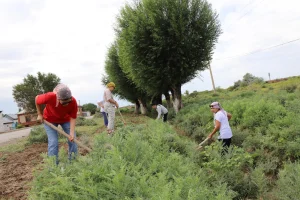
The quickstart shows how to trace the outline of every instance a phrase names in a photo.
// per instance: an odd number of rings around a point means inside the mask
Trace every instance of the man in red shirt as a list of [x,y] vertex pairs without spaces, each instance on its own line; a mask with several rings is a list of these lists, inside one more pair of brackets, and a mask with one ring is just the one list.
[[[61,126],[66,133],[70,135],[68,140],[69,150],[68,154],[71,161],[72,155],[76,156],[77,152],[77,143],[72,142],[76,136],[75,131],[75,126],[77,115],[78,108],[77,107],[77,103],[76,99],[72,95],[70,90],[65,84],[59,84],[54,88],[53,92],[50,92],[36,96],[35,100],[38,116],[37,120],[42,120],[44,119],[51,123],[55,126],[61,125]],[[48,137],[48,156],[56,156],[56,162],[58,165],[58,135],[57,131],[53,129],[48,125],[44,124],[45,129]],[[41,107],[42,104],[45,104],[46,106],[43,113]]]

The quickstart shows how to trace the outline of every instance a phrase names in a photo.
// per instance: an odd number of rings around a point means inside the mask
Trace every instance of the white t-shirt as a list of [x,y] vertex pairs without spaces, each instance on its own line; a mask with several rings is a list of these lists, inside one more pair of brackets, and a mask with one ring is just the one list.
[[161,117],[162,113],[163,115],[168,113],[167,107],[166,109],[163,105],[158,104],[156,109],[158,113],[157,119],[158,119]]
[[104,103],[106,102],[103,101],[99,101],[98,104],[100,108],[100,112],[105,112],[104,109]]
[[220,139],[228,139],[232,137],[232,133],[227,116],[227,113],[225,112],[226,115],[223,115],[225,114],[221,111],[218,111],[214,116],[214,123],[215,125],[215,120],[219,121],[221,124],[220,131],[219,129],[220,135],[217,137]]

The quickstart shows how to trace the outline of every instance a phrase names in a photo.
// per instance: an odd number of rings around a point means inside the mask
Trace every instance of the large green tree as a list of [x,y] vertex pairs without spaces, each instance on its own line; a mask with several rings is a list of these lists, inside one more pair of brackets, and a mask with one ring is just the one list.
[[130,4],[126,4],[118,18],[118,24],[116,28],[117,33],[121,67],[128,77],[133,80],[136,85],[150,93],[162,94],[171,89],[175,111],[178,111],[181,107],[181,86],[195,77],[201,71],[207,69],[212,57],[214,47],[221,32],[220,24],[218,20],[218,15],[213,10],[210,4],[205,0],[137,0]]
[[140,108],[142,114],[146,114],[147,112],[147,103],[148,103],[150,99],[149,95],[145,92],[137,87],[132,80],[130,80],[122,70],[120,66],[119,60],[118,47],[116,43],[113,43],[109,49],[106,60],[105,65],[105,70],[108,76],[102,81],[105,85],[108,81],[113,81],[116,85],[116,90],[115,88],[114,93],[118,95],[121,99],[125,99],[135,104],[135,113],[138,113]]
[[86,103],[88,104],[84,104],[82,107],[83,111],[89,111],[92,113],[90,114],[95,114],[97,107],[98,106],[92,103]]
[[28,75],[23,79],[23,83],[18,84],[14,86],[13,87],[13,96],[15,100],[15,101],[18,105],[18,107],[22,107],[24,109],[29,112],[34,112],[36,111],[35,100],[36,95],[41,94],[52,91],[55,87],[60,82],[60,78],[58,77],[54,74],[50,73],[47,74],[39,72],[38,71],[37,76],[32,75]]

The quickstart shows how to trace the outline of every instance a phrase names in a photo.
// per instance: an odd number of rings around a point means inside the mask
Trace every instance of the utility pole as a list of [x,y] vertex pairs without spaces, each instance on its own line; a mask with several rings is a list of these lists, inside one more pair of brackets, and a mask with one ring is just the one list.
[[268,72],[269,80],[271,80],[270,77],[270,72],[269,74]]
[[215,85],[213,76],[211,68],[211,66],[209,63],[209,69],[212,82],[214,93],[216,93]]

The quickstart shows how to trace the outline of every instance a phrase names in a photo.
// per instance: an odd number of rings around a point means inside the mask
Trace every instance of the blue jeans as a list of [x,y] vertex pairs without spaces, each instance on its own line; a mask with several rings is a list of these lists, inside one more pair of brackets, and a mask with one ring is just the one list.
[[108,126],[108,122],[107,113],[105,112],[101,112],[103,116],[104,121],[104,125],[107,127]]
[[[45,124],[44,123],[44,127],[46,131],[48,138],[48,156],[56,156],[56,164],[58,164],[58,132],[49,126]],[[73,160],[77,154],[77,144],[74,142],[70,142],[67,138],[69,148],[68,151],[68,156],[69,160],[71,160],[73,154]],[[65,122],[67,123],[58,124],[60,123],[51,123],[55,126],[58,127],[59,124],[67,134],[70,134],[70,122]],[[74,138],[76,137],[76,133],[74,133]]]

